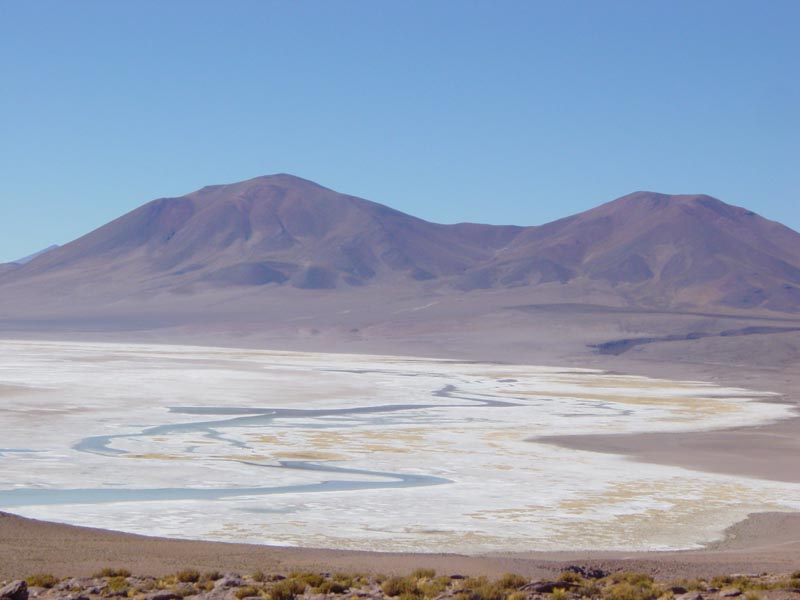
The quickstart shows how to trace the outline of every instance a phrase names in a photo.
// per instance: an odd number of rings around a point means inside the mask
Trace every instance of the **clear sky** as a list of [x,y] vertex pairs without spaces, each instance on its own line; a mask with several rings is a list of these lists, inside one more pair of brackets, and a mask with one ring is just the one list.
[[206,184],[231,182],[269,173],[287,172],[439,222],[544,223],[639,189],[676,193],[707,193],[800,230],[800,1],[678,0],[485,0],[290,0],[152,0],[0,0],[0,260],[14,259],[54,243],[64,243],[153,198],[185,194]]

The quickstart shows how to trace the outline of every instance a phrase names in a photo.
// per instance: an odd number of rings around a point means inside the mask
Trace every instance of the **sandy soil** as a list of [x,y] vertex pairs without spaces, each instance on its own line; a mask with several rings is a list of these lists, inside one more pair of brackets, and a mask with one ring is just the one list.
[[720,431],[711,431],[703,434],[691,433],[655,433],[624,435],[549,436],[537,438],[538,443],[544,441],[563,447],[586,451],[625,455],[638,462],[680,466],[688,469],[799,483],[800,479],[800,418],[771,425],[756,427],[744,427]]
[[726,540],[705,551],[657,553],[542,553],[472,556],[449,554],[395,554],[261,546],[161,539],[43,522],[0,513],[0,579],[8,579],[44,572],[60,576],[88,576],[106,566],[124,567],[138,574],[158,575],[171,573],[183,568],[229,571],[248,573],[257,570],[278,572],[305,569],[403,574],[420,567],[433,568],[439,573],[498,576],[509,571],[532,577],[552,577],[568,564],[594,565],[610,570],[646,571],[663,580],[736,573],[785,573],[796,569],[800,562],[800,514],[757,514],[728,530]]

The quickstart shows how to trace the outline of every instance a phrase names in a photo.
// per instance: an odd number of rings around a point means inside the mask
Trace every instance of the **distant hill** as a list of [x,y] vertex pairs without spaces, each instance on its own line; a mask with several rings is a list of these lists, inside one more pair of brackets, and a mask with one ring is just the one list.
[[15,307],[30,301],[42,307],[62,305],[77,296],[88,311],[131,300],[145,303],[154,296],[175,298],[201,313],[206,297],[216,311],[224,311],[219,292],[269,295],[277,288],[293,288],[309,296],[371,288],[374,296],[385,288],[389,294],[477,294],[501,290],[517,294],[522,304],[546,289],[548,298],[602,297],[615,306],[668,308],[678,310],[711,307],[741,310],[760,309],[800,313],[800,234],[780,224],[702,194],[674,196],[640,191],[589,210],[542,226],[499,226],[464,223],[449,225],[431,223],[373,202],[342,194],[297,177],[280,174],[227,185],[209,186],[182,197],[156,199],[76,240],[0,270],[0,304]]

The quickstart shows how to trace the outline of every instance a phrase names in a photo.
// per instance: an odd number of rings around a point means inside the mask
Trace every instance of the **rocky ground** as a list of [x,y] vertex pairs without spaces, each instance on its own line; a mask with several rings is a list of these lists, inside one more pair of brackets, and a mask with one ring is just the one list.
[[32,575],[27,578],[0,584],[0,600],[97,600],[113,598],[129,598],[137,600],[381,600],[392,598],[403,600],[718,600],[738,598],[742,600],[800,600],[800,571],[785,575],[743,574],[677,581],[657,581],[649,575],[620,571],[611,573],[597,568],[569,565],[553,580],[530,580],[514,573],[492,580],[486,577],[468,577],[458,574],[438,575],[432,569],[419,569],[404,577],[343,573],[292,572],[284,574],[255,572],[248,575],[213,572],[202,573],[189,568],[165,577],[136,576],[124,569],[106,568],[91,577],[58,578],[47,574]]

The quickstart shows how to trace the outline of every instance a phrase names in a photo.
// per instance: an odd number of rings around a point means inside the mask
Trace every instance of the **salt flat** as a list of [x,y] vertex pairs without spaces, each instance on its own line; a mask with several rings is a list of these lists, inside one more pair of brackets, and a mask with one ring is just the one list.
[[670,549],[694,547],[719,537],[723,529],[753,512],[800,510],[800,485],[699,472],[675,467],[636,463],[618,456],[572,450],[536,442],[536,436],[567,434],[700,431],[770,422],[791,416],[790,406],[764,402],[771,394],[704,384],[609,374],[601,371],[380,356],[303,353],[153,345],[0,341],[0,509],[30,517],[163,536],[273,544],[402,551],[469,552],[574,549]]

